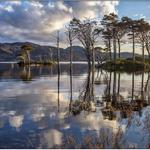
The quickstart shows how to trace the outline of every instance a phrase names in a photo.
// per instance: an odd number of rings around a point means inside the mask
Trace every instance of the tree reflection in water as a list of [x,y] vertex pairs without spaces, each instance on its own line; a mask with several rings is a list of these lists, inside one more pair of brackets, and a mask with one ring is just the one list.
[[[107,102],[106,103],[106,107],[102,109],[104,110],[102,111],[105,118],[107,118],[112,119],[114,115],[116,115],[115,111],[120,111],[121,117],[123,118],[130,117],[132,112],[135,111],[139,112],[140,115],[141,113],[141,109],[146,106],[150,104],[149,103],[145,98],[146,98],[145,93],[146,93],[149,80],[149,75],[146,84],[144,84],[144,73],[142,73],[141,84],[140,97],[135,94],[135,84],[134,73],[132,73],[132,80],[131,97],[131,101],[130,99],[130,95],[128,100],[125,100],[123,96],[120,93],[120,72],[118,75],[118,91],[116,95],[116,72],[114,72],[113,75],[114,76],[113,83],[113,92],[111,95],[110,90],[108,91],[110,92],[105,92],[103,97],[103,101]],[[110,84],[109,82],[106,89],[110,89]],[[111,72],[109,77],[110,77],[109,81],[111,81]]]
[[[145,145],[150,146],[149,142],[150,138],[150,107],[147,105],[150,105],[150,73],[132,73],[129,75],[123,73],[113,72],[107,72],[103,70],[97,70],[97,75],[93,78],[92,70],[89,71],[86,77],[84,76],[85,72],[77,73],[78,77],[75,77],[74,73],[76,69],[72,70],[72,72],[68,69],[61,68],[61,72],[59,75],[56,64],[54,71],[53,69],[54,76],[50,76],[51,68],[40,67],[22,68],[13,71],[15,77],[19,78],[19,82],[14,82],[7,85],[4,81],[1,87],[1,108],[2,114],[6,116],[6,119],[0,118],[0,125],[2,130],[7,134],[8,133],[11,137],[10,133],[6,132],[6,128],[7,122],[13,128],[17,129],[18,134],[22,134],[28,126],[28,130],[34,130],[35,137],[31,139],[33,148],[37,147],[44,148],[145,148]],[[18,145],[22,142],[22,138],[17,138],[16,134],[13,138],[18,140]],[[35,124],[39,129],[31,128],[30,124]],[[24,81],[30,81],[36,78],[36,80],[31,82],[20,82],[20,78]],[[6,74],[1,71],[1,79]],[[40,137],[40,142],[36,144],[36,140]],[[64,80],[63,71],[67,74]],[[6,99],[9,97],[13,97],[15,99]],[[79,86],[82,90],[78,93]],[[83,71],[83,67],[77,70]],[[11,92],[6,90],[11,88]],[[76,83],[81,85],[74,86]],[[15,75],[18,70],[18,76]],[[1,137],[2,142],[7,145],[2,139]],[[43,76],[49,77],[44,79]],[[41,78],[37,78],[38,74]],[[15,111],[15,115],[11,113]],[[37,135],[37,130],[40,132]],[[14,144],[10,142],[9,145]],[[149,134],[149,140],[147,137]],[[18,69],[14,67],[13,69]]]
[[28,82],[32,80],[31,67],[29,66],[24,66],[20,74],[20,79],[21,77],[22,81]]
[[[111,120],[116,119],[116,111],[120,111],[121,117],[124,118],[130,117],[133,111],[138,111],[140,116],[142,108],[147,106],[148,104],[149,106],[149,96],[147,101],[146,99],[146,94],[149,92],[148,89],[150,75],[149,74],[146,83],[144,83],[144,72],[142,72],[141,81],[141,88],[139,93],[135,93],[135,73],[132,73],[131,90],[131,95],[128,95],[128,99],[125,99],[123,95],[121,95],[120,91],[121,85],[120,81],[121,77],[121,73],[116,73],[116,71],[112,72],[105,72],[104,78],[102,80],[101,75],[104,74],[102,70],[100,74],[99,75],[99,82],[97,76],[95,82],[93,82],[93,75],[94,75],[91,70],[89,70],[86,82],[85,82],[83,90],[81,91],[79,96],[78,99],[73,101],[71,105],[71,112],[75,115],[79,114],[80,113],[84,110],[85,111],[96,111],[96,105],[97,107],[99,102],[105,104],[105,107],[102,108],[102,112],[105,119],[107,119]],[[102,99],[96,100],[96,97],[94,93],[94,83],[97,84],[106,84],[106,87],[103,94]],[[113,75],[113,81],[112,78],[112,73]]]
[[87,111],[95,111],[94,96],[94,74],[95,72],[93,70],[89,69],[86,82],[85,83],[83,86],[84,86],[83,90],[80,93],[78,99],[73,102],[71,108],[71,112],[74,114],[72,115],[76,115],[78,114],[82,111],[84,110]]
[[[137,126],[142,126],[140,122],[142,121],[140,120],[139,120],[134,116],[136,111],[139,115],[140,118],[142,115],[142,109],[149,105],[150,105],[150,98],[148,92],[149,94],[149,81],[150,75],[149,73],[145,84],[144,81],[144,72],[142,72],[141,77],[141,84],[140,89],[138,93],[135,89],[135,73],[132,73],[131,88],[131,96],[129,92],[128,99],[125,99],[124,95],[122,95],[121,84],[120,79],[121,81],[121,74],[114,71],[115,72],[106,72],[100,71],[99,77],[101,81],[97,81],[94,83],[97,84],[105,84],[106,86],[102,98],[102,100],[96,100],[94,95],[94,85],[92,79],[92,74],[90,70],[88,73],[87,79],[84,86],[84,90],[80,93],[78,100],[73,101],[72,104],[71,111],[73,115],[77,115],[81,113],[83,111],[87,111],[88,113],[92,111],[92,103],[94,104],[95,110],[100,106],[96,103],[100,102],[104,104],[104,107],[101,107],[101,111],[103,115],[104,120],[118,120],[118,113],[119,115],[121,120],[126,119],[127,119],[126,129],[128,130],[133,122],[137,122]],[[116,132],[112,132],[106,128],[102,128],[99,132],[99,137],[90,135],[84,136],[80,144],[77,142],[75,137],[71,136],[67,136],[66,140],[67,144],[63,144],[64,148],[68,148],[68,144],[72,148],[105,148],[110,146],[112,148],[126,148],[127,141],[125,141],[124,134],[125,134],[121,126],[118,126]],[[145,122],[146,130],[150,131],[149,130],[150,123],[150,119],[146,113]],[[137,148],[137,145],[131,144],[132,145],[128,145],[128,148]],[[104,76],[104,78],[101,77],[102,73]],[[96,76],[96,80],[99,79]],[[112,76],[113,74],[113,78],[112,80]]]

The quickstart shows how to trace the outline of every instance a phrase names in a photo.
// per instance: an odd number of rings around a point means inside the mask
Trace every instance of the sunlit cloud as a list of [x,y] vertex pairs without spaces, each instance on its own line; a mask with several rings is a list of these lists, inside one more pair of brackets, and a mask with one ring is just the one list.
[[[50,35],[54,33],[54,35],[57,30],[63,30],[64,33],[64,28],[70,21],[73,17],[76,17],[82,20],[86,18],[96,18],[100,17],[105,14],[107,14],[111,12],[113,12],[117,13],[116,6],[120,3],[117,1],[80,1],[76,2],[72,1],[65,1],[59,0],[55,2],[55,1],[48,0],[49,1],[4,1],[0,2],[0,27],[1,25],[0,32],[1,39],[2,41],[6,40],[10,42],[17,41],[28,41],[45,44],[53,43],[52,39],[50,39]],[[61,35],[64,36],[64,34]]]
[[62,143],[62,138],[63,134],[59,131],[55,129],[51,129],[49,130],[44,132],[41,136],[41,142],[43,145],[47,145],[48,148],[53,148],[53,146],[57,145],[61,145]]

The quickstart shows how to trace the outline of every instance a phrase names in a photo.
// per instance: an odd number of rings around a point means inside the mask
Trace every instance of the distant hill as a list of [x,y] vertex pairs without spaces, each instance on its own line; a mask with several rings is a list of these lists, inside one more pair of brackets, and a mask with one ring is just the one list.
[[[0,61],[15,61],[17,56],[20,52],[21,49],[20,48],[22,45],[27,43],[32,45],[33,49],[33,51],[31,53],[31,59],[35,60],[40,58],[38,57],[49,57],[50,59],[51,55],[55,61],[57,58],[57,48],[52,46],[42,46],[37,44],[26,42],[24,43],[1,43],[0,46]],[[86,59],[83,48],[79,46],[73,46],[73,60],[76,61],[85,61]],[[68,61],[69,59],[69,48],[66,49],[60,48],[60,60],[63,61]]]
[[[52,46],[43,46],[36,44],[27,42],[21,43],[22,42],[18,42],[14,43],[0,43],[0,61],[16,61],[16,58],[18,54],[19,54],[21,49],[20,48],[22,45],[27,43],[32,45],[33,49],[33,51],[31,53],[31,59],[36,60],[38,60],[41,56],[42,58],[49,57],[53,57],[54,60],[58,59],[57,58],[57,48]],[[85,51],[83,47],[77,46],[73,46],[73,61],[86,61],[86,57],[84,51]],[[63,49],[64,48],[60,48],[60,61],[69,61],[69,48]],[[121,57],[126,58],[130,58],[132,57],[132,53],[124,52],[122,52],[121,55]],[[136,56],[139,56],[137,53]],[[98,51],[97,54],[99,53]]]

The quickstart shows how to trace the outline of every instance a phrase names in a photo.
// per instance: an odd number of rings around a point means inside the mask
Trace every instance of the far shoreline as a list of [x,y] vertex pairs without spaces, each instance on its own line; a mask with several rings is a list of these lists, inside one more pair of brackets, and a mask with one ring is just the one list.
[[[15,61],[9,61],[11,62],[7,61],[0,61],[0,64],[17,64],[19,62]],[[72,64],[88,64],[88,62],[86,61],[73,61]],[[70,61],[61,61],[58,63],[63,64],[70,64]],[[97,64],[97,62],[94,63]]]

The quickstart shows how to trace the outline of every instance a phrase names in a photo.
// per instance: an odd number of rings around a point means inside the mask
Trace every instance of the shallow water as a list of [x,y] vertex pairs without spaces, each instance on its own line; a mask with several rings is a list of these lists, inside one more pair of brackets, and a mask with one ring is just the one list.
[[[57,73],[57,66],[49,67],[28,67],[20,68],[15,64],[0,64],[0,148],[94,148],[146,148],[150,146],[150,88],[149,73],[130,73],[132,74],[114,72],[110,73],[103,70],[96,70],[95,75],[95,84],[91,84],[87,86],[91,79],[89,76],[87,68],[87,64],[73,64],[72,85],[72,100],[71,97],[70,79],[69,68],[69,64],[61,64],[60,68],[61,72],[59,77]],[[92,102],[91,99],[82,99],[87,91],[89,97],[89,89],[94,86],[93,90],[94,98]],[[78,106],[86,102],[88,104],[86,108]]]

